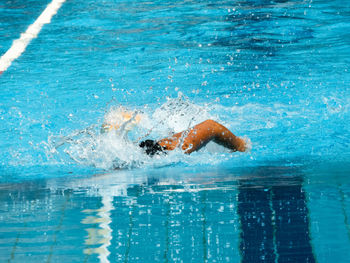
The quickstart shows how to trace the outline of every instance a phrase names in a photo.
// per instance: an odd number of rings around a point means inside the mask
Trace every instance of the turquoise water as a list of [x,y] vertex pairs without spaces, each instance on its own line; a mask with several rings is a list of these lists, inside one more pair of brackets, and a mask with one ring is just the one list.
[[[58,262],[170,261],[175,262],[348,262],[350,255],[349,196],[350,192],[349,121],[350,4],[346,1],[106,1],[76,1],[66,2],[25,51],[0,77],[0,260],[6,262]],[[239,136],[249,138],[252,150],[247,153],[231,153],[213,143],[188,157],[178,150],[160,158],[148,158],[132,143],[146,136],[156,139],[187,128],[208,118],[221,122]],[[13,42],[44,10],[49,1],[0,1],[0,55],[4,54]],[[144,117],[141,125],[129,134],[129,141],[99,134],[105,113],[112,107],[120,105],[140,111]]]

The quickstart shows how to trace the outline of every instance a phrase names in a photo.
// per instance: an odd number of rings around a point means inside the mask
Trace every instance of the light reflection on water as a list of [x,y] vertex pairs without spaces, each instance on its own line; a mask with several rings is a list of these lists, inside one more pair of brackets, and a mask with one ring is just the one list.
[[[231,261],[255,262],[262,260],[270,262],[289,260],[296,262],[327,262],[331,255],[323,251],[323,246],[331,246],[334,251],[343,252],[337,256],[341,263],[348,254],[346,250],[350,242],[348,225],[343,224],[344,232],[339,227],[335,229],[338,235],[346,238],[338,241],[325,239],[329,233],[326,226],[343,222],[349,212],[349,208],[346,204],[349,197],[349,183],[344,182],[341,188],[344,194],[334,193],[335,185],[328,185],[323,181],[318,184],[324,188],[320,196],[319,190],[312,185],[312,177],[306,180],[300,168],[274,167],[259,167],[226,172],[210,169],[195,176],[165,168],[159,173],[146,175],[133,171],[118,171],[114,173],[91,177],[37,181],[1,186],[1,259],[20,263],[25,257],[27,262],[48,261],[84,262],[147,261]],[[321,199],[326,209],[333,211],[332,216],[322,217],[322,208],[318,207]],[[339,202],[334,201],[333,194]]]
[[[99,261],[103,263],[109,262],[108,257],[110,254],[108,247],[111,245],[112,234],[112,230],[110,226],[111,221],[111,210],[115,209],[112,202],[114,197],[107,194],[102,196],[102,205],[100,209],[96,210],[92,210],[86,209],[81,212],[87,215],[85,219],[80,223],[89,225],[90,224],[98,223],[99,228],[87,228],[88,236],[86,237],[85,244],[90,246],[95,245],[101,245],[96,248],[89,248],[84,250],[84,254],[90,255],[94,253],[98,254]],[[93,215],[96,213],[96,216]]]

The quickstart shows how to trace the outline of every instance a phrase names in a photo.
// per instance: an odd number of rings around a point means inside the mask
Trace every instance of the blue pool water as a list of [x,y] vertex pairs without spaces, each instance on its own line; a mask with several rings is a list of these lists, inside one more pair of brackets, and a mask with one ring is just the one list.
[[[349,108],[350,102],[350,4],[347,0],[327,1],[120,1],[112,0],[96,1],[68,0],[23,53],[0,77],[0,262],[7,262],[159,262],[349,262],[350,254],[350,158]],[[149,134],[149,138],[156,139],[187,128],[208,118],[221,122],[237,135],[249,138],[252,149],[247,153],[232,153],[214,144],[188,156],[176,150],[160,158],[149,158],[130,142]],[[12,44],[41,13],[50,0],[0,1],[0,57]],[[130,143],[99,134],[105,113],[111,108],[119,105],[138,110],[145,116],[141,125],[129,134]]]

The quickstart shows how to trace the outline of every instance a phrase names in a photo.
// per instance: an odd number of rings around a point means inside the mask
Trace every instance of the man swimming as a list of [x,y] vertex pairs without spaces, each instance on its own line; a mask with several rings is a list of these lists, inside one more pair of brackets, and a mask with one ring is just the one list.
[[[217,122],[210,119],[198,124],[191,128],[168,137],[158,140],[147,140],[139,142],[139,146],[144,149],[145,153],[151,156],[168,151],[171,151],[179,147],[187,154],[197,151],[207,144],[208,142],[213,141],[231,150],[243,152],[247,150],[247,144],[245,140],[236,136],[224,126]],[[121,107],[114,111],[110,112],[102,126],[101,132],[107,132],[112,130],[116,130],[122,127],[126,130],[130,130],[135,125],[140,122],[141,116],[138,114],[127,111]]]
[[[188,130],[177,133],[169,137],[162,139],[158,141],[149,140],[143,141],[138,145],[146,150],[144,151],[149,155],[153,155],[160,152],[169,151],[173,150],[180,146],[183,151],[187,154],[191,153],[198,150],[207,144],[208,142],[213,141],[225,147],[234,151],[238,151],[243,152],[247,149],[246,143],[243,139],[236,136],[224,126],[213,120],[210,119],[196,125]],[[182,145],[178,145],[181,143],[182,138]]]

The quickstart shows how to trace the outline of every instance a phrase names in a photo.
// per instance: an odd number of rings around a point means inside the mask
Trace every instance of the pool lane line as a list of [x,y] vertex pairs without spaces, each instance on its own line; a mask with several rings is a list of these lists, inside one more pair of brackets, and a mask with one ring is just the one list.
[[13,260],[14,260],[15,255],[15,251],[16,251],[19,241],[20,236],[20,232],[18,232],[16,237],[15,242],[13,246],[11,251],[10,258],[7,262],[9,263]]
[[64,194],[65,199],[64,200],[60,211],[61,213],[61,214],[58,225],[57,225],[56,229],[53,234],[53,241],[50,247],[49,254],[47,258],[46,263],[51,263],[52,258],[54,251],[54,246],[58,245],[57,244],[57,237],[58,235],[61,231],[63,226],[63,222],[66,212],[67,207],[71,197],[69,192],[68,194]]
[[201,205],[202,227],[202,236],[203,254],[203,262],[206,263],[208,262],[208,242],[209,236],[207,239],[207,230],[206,232],[207,226],[206,216],[207,212],[207,202],[206,204],[207,198],[207,191],[205,190],[199,193]]
[[346,210],[345,199],[345,194],[341,188],[340,189],[341,185],[339,185],[337,186],[340,196],[341,206],[342,212],[344,216],[344,223],[347,230],[347,233],[349,241],[350,241],[350,228],[349,221]]
[[24,33],[22,33],[18,39],[14,40],[11,46],[4,55],[1,56],[0,61],[0,75],[9,68],[14,60],[21,56],[32,39],[37,37],[41,30],[44,25],[50,23],[52,18],[58,11],[62,5],[66,0],[53,0],[45,9],[32,25],[30,25]]

